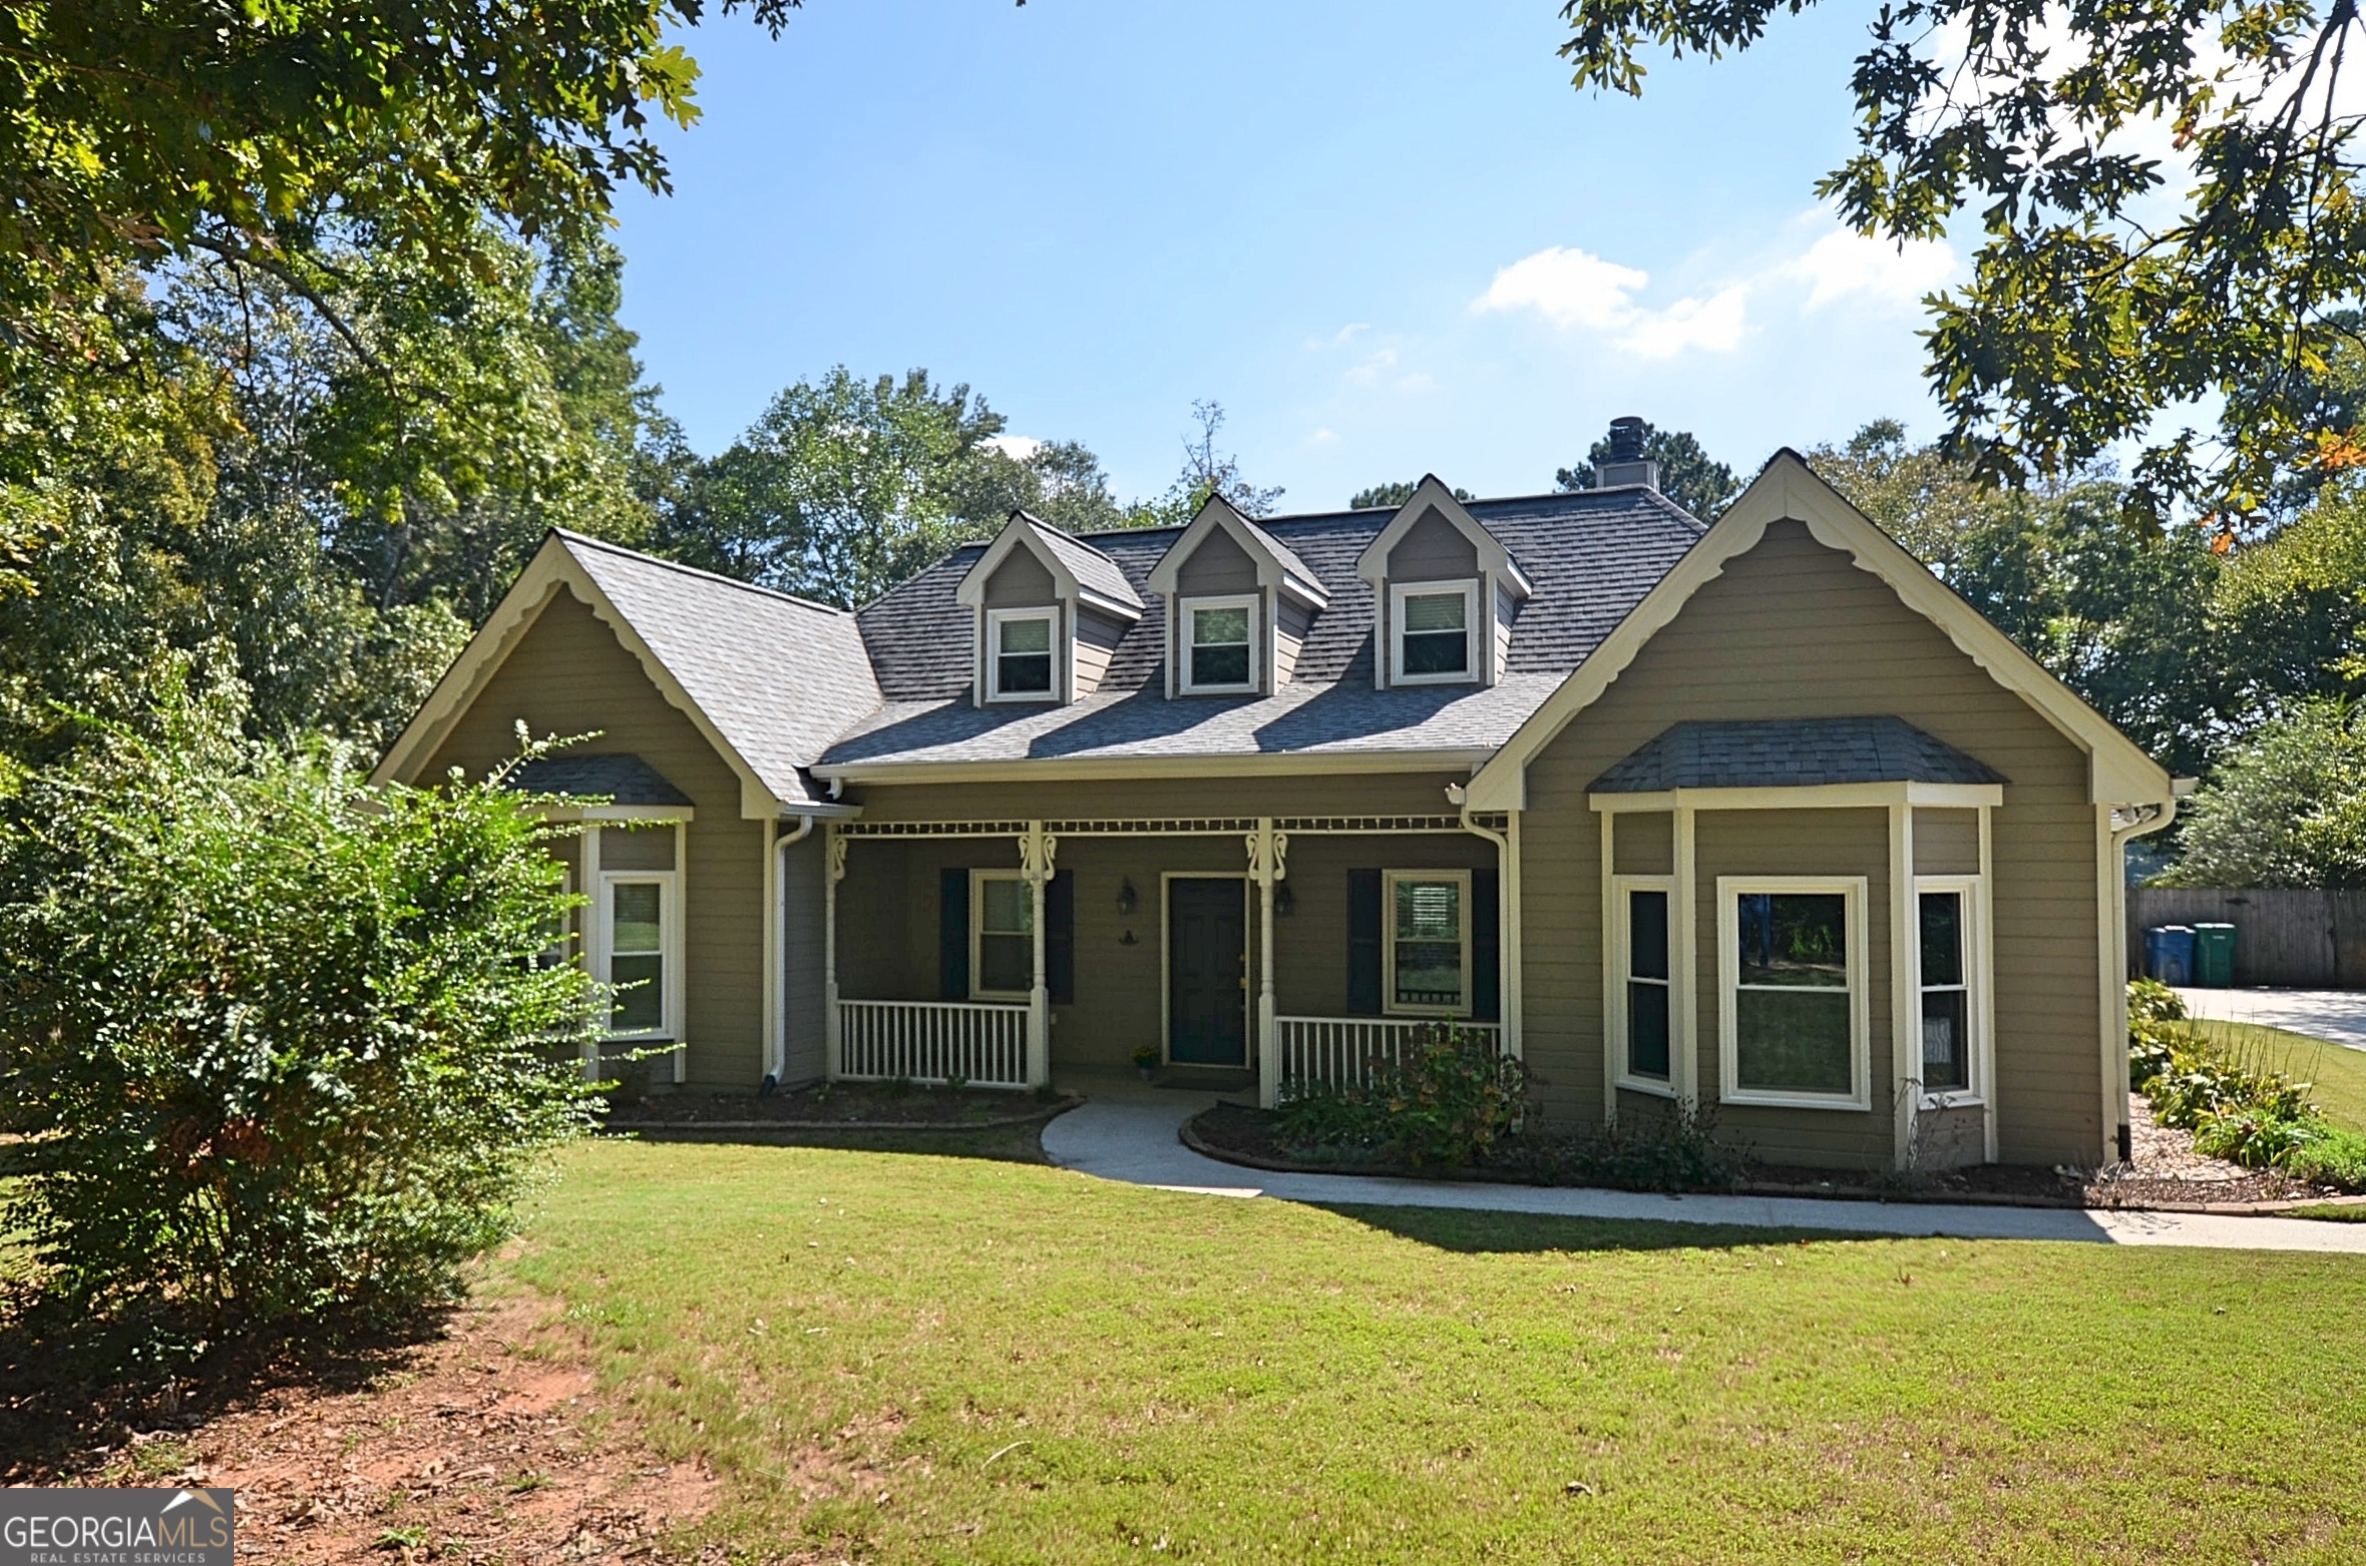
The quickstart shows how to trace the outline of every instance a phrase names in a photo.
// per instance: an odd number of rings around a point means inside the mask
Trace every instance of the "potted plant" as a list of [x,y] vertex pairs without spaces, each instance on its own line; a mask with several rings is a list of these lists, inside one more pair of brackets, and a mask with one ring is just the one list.
[[1152,1080],[1154,1072],[1160,1060],[1160,1050],[1155,1046],[1145,1044],[1137,1047],[1132,1052],[1131,1057],[1138,1070],[1141,1079],[1146,1082]]

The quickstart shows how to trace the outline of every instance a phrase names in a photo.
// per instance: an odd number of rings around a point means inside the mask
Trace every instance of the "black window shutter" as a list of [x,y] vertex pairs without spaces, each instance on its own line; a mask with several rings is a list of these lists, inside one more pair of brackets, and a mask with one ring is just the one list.
[[1348,1011],[1355,1014],[1377,1015],[1383,1010],[1382,911],[1382,872],[1377,869],[1353,869],[1348,872]]
[[940,999],[967,1001],[970,997],[970,914],[969,907],[970,877],[967,868],[941,870],[940,886]]
[[1471,873],[1472,993],[1474,1020],[1497,1021],[1501,1013],[1501,944],[1499,890],[1499,871],[1479,868]]
[[1073,871],[1059,870],[1045,886],[1046,981],[1051,1004],[1070,1005],[1074,1000],[1075,958],[1075,881]]

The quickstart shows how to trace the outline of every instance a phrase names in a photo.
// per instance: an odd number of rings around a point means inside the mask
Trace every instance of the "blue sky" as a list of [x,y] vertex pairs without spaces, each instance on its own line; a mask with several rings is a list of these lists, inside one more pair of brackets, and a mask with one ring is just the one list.
[[1121,498],[1157,492],[1173,477],[1194,398],[1218,399],[1247,477],[1287,488],[1283,510],[1339,505],[1359,486],[1431,471],[1482,494],[1540,491],[1622,412],[1693,431],[1724,461],[1751,469],[1776,447],[1835,440],[1884,412],[1936,432],[1920,377],[1919,294],[1961,270],[1944,246],[1901,254],[1842,234],[1813,200],[1813,181],[1850,149],[1846,77],[1863,21],[1839,12],[1780,21],[1773,42],[1722,63],[1657,61],[1641,102],[1571,90],[1554,1],[1030,0],[810,0],[777,42],[732,17],[686,35],[703,68],[701,124],[668,138],[676,193],[623,204],[628,323],[695,447],[720,450],[784,384],[843,363],[864,374],[919,366],[982,391],[1019,436],[1082,439],[1104,458]]

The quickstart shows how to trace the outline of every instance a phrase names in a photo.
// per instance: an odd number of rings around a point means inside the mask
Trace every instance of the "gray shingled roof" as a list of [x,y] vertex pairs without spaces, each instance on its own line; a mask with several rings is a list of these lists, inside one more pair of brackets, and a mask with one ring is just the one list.
[[[1473,502],[1468,509],[1520,560],[1536,591],[1517,611],[1509,652],[1510,673],[1565,673],[1577,667],[1706,530],[1657,492],[1635,488]],[[958,604],[955,591],[986,545],[970,543],[864,608],[858,616],[882,692],[891,703],[919,703],[968,698],[972,680],[973,613]],[[1331,595],[1299,656],[1293,682],[1371,684],[1373,614],[1371,588],[1355,574],[1356,559],[1394,513],[1367,510],[1265,519],[1260,529],[1288,548]],[[1164,608],[1157,596],[1146,596],[1144,618],[1121,640],[1101,687],[1103,694],[1163,689]],[[1139,589],[1181,531],[1178,527],[1095,534],[1087,539]]]
[[827,796],[803,770],[819,760],[830,741],[879,709],[882,694],[854,614],[640,554],[576,534],[560,532],[564,545],[723,737],[778,799],[792,803],[819,803]]
[[1122,604],[1140,608],[1143,603],[1135,585],[1106,553],[1086,542],[1036,518],[1030,513],[1022,513],[1082,587]]
[[1269,531],[1251,519],[1242,516],[1241,521],[1247,529],[1277,560],[1288,574],[1311,586],[1327,590],[1322,578],[1303,562],[1297,554]]
[[527,763],[509,776],[508,786],[520,792],[603,797],[618,806],[687,807],[694,802],[641,757],[630,753],[593,755],[564,752]]
[[1685,722],[1674,725],[1612,767],[1590,786],[1593,793],[1659,793],[1676,789],[1808,786],[1899,781],[1941,784],[2000,784],[2010,781],[1984,763],[1894,716],[1790,721]]
[[[1144,592],[1145,617],[1121,639],[1097,695],[1065,707],[972,707],[972,618],[954,594],[985,546],[969,544],[860,612],[861,629],[888,704],[830,748],[825,763],[1003,761],[1035,757],[1170,756],[1496,749],[1501,746],[1703,534],[1705,527],[1656,492],[1637,488],[1472,502],[1468,509],[1527,567],[1535,594],[1516,609],[1505,679],[1494,687],[1374,688],[1372,591],[1355,571],[1356,560],[1394,513],[1372,510],[1267,519],[1257,526],[1330,593],[1329,607],[1316,616],[1289,683],[1269,699],[1163,698],[1164,600]],[[1092,535],[1089,541],[1140,588],[1181,530],[1160,528]]]

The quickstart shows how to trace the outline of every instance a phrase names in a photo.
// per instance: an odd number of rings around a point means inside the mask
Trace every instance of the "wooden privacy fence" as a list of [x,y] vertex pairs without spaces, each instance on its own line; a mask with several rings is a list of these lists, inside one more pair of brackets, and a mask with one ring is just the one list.
[[2151,927],[2217,922],[2236,926],[2233,981],[2236,985],[2328,989],[2366,989],[2366,890],[2145,888],[2132,888],[2128,895],[2130,976],[2143,973],[2143,932]]

